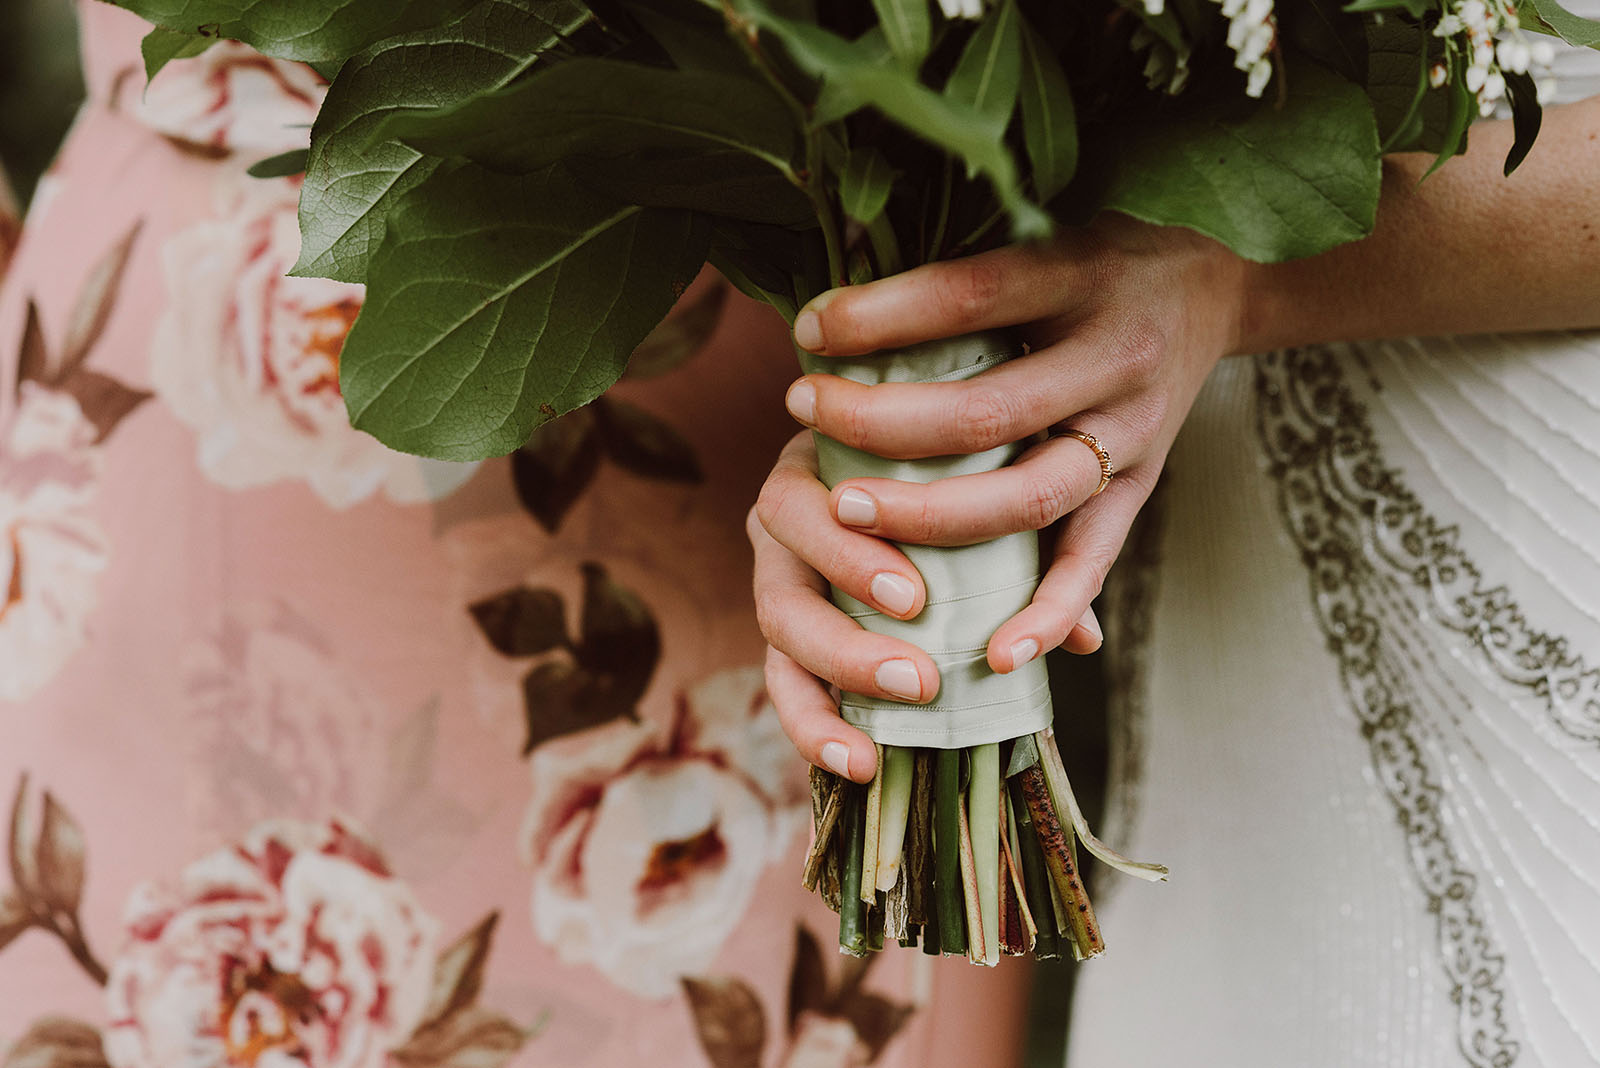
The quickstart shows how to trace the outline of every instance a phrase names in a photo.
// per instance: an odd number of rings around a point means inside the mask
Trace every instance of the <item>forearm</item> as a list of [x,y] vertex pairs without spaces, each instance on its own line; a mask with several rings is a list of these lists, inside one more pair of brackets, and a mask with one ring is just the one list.
[[1238,352],[1247,353],[1322,341],[1600,326],[1600,96],[1546,111],[1539,139],[1521,167],[1507,179],[1501,169],[1513,137],[1510,121],[1476,124],[1471,131],[1469,151],[1418,184],[1433,158],[1417,153],[1387,157],[1376,228],[1369,237],[1307,260],[1251,267]]

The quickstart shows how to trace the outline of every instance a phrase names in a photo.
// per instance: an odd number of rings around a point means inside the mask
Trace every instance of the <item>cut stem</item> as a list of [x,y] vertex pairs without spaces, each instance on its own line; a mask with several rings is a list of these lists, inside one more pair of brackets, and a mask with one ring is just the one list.
[[882,746],[883,769],[876,856],[875,888],[886,892],[893,889],[900,872],[911,801],[914,760],[912,750],[897,746]]
[[1165,881],[1169,870],[1163,865],[1132,860],[1113,850],[1093,835],[1071,789],[1070,783],[1055,740],[1053,729],[1047,728],[1034,735],[1041,755],[1041,763],[1056,811],[1067,815],[1076,834],[1092,855],[1108,865],[1126,874],[1149,881]]
[[967,951],[969,960],[975,963],[986,963],[986,954],[984,944],[984,924],[979,897],[970,830],[970,824],[965,799],[958,801],[958,851],[967,933]]
[[1070,831],[1064,829],[1054,808],[1043,771],[1036,764],[1015,776],[1035,826],[1048,871],[1059,892],[1067,915],[1063,932],[1069,935],[1077,959],[1087,959],[1103,952],[1104,946],[1089,900],[1073,858]]
[[940,949],[945,955],[966,953],[967,941],[964,923],[965,912],[960,853],[961,831],[960,750],[938,750],[934,782],[935,805],[934,820],[935,897]]
[[875,772],[866,797],[862,865],[859,894],[862,901],[870,906],[875,902],[877,851],[884,769],[883,746],[876,745],[877,754]]
[[999,890],[999,827],[1000,775],[998,742],[974,746],[970,749],[971,779],[968,794],[969,828],[979,909],[983,926],[983,963],[992,966],[998,964],[1000,953],[999,939],[1001,920]]
[[1031,815],[1022,797],[1020,785],[1014,777],[1009,783],[1016,833],[1017,853],[1019,854],[1027,902],[1037,930],[1033,953],[1037,959],[1058,959],[1061,954],[1058,923],[1065,920],[1064,910],[1058,910],[1056,898]]
[[826,795],[826,800],[816,821],[817,825],[815,838],[807,857],[803,873],[803,886],[807,891],[815,890],[829,850],[833,831],[837,823],[842,806],[843,780],[833,776],[833,782]]
[[867,954],[866,909],[861,900],[860,882],[864,831],[864,790],[852,783],[845,791],[841,830],[844,847],[842,859],[839,944],[842,952],[858,957]]

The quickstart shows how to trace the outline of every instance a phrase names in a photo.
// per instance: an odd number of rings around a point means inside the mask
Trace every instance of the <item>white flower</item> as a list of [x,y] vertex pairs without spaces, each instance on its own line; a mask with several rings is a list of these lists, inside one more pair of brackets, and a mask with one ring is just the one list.
[[1499,41],[1496,50],[1496,55],[1501,69],[1514,73],[1524,73],[1528,70],[1532,56],[1531,47],[1525,42],[1514,38]]
[[389,1052],[410,1036],[424,1011],[433,973],[436,926],[405,885],[390,874],[373,847],[337,823],[314,825],[272,821],[257,828],[242,843],[219,850],[187,866],[177,886],[145,885],[132,893],[125,918],[127,943],[112,965],[106,987],[110,1023],[104,1033],[106,1058],[116,1068],[218,1068],[225,1065],[282,1068],[383,1068]]
[[718,673],[687,694],[680,705],[682,720],[666,739],[651,725],[623,721],[544,743],[532,759],[534,790],[525,825],[525,852],[534,869],[532,910],[535,932],[567,961],[591,963],[614,982],[641,997],[660,998],[676,993],[678,977],[707,969],[749,905],[764,867],[783,854],[805,795],[792,747],[785,743],[765,694],[759,667]]
[[259,180],[224,171],[217,215],[171,237],[163,250],[169,302],[153,333],[151,383],[176,416],[197,432],[200,468],[220,485],[239,490],[291,479],[302,480],[331,507],[346,508],[381,492],[396,502],[416,502],[448,495],[472,473],[475,465],[441,463],[396,452],[351,427],[339,388],[339,358],[344,339],[362,304],[363,287],[324,279],[285,277],[298,256],[297,183],[291,179]]
[[1485,81],[1481,95],[1484,102],[1495,102],[1505,95],[1506,83],[1504,76],[1497,70],[1490,72]]
[[1276,41],[1277,29],[1274,10],[1274,0],[1218,0],[1221,12],[1229,21],[1225,43],[1235,52],[1235,67],[1248,75],[1246,91],[1251,98],[1261,96],[1271,76],[1272,66],[1268,56]]
[[8,427],[0,439],[0,700],[19,701],[34,695],[57,674],[86,639],[86,621],[98,602],[98,583],[109,557],[106,539],[90,510],[102,467],[102,455],[94,446],[96,432],[73,397],[24,380]]
[[242,43],[225,41],[214,44],[198,57],[171,61],[146,86],[143,77],[127,78],[117,105],[158,131],[175,139],[223,150],[248,150],[263,157],[308,146],[311,126],[327,91],[327,83],[307,65],[266,58]]
[[1266,58],[1261,58],[1250,68],[1246,90],[1248,97],[1257,98],[1261,96],[1270,78],[1272,71],[1271,61]]
[[1541,67],[1548,67],[1553,64],[1555,56],[1554,48],[1548,40],[1539,39],[1532,42],[1530,46],[1530,58],[1531,64]]
[[1538,101],[1542,106],[1554,100],[1558,87],[1554,79],[1545,79],[1538,82],[1536,88]]
[[1483,88],[1488,76],[1488,67],[1473,65],[1466,70],[1465,83],[1469,91],[1477,93]]
[[940,6],[945,16],[950,19],[977,19],[983,16],[983,0],[939,0]]

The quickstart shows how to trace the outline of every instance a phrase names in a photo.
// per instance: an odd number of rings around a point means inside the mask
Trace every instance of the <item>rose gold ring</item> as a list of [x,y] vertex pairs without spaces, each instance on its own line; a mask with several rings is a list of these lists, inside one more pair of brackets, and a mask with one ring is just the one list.
[[1079,440],[1093,450],[1100,466],[1100,480],[1091,497],[1103,491],[1115,475],[1115,469],[1109,454],[1097,438],[1092,434],[1066,427],[1061,433]]

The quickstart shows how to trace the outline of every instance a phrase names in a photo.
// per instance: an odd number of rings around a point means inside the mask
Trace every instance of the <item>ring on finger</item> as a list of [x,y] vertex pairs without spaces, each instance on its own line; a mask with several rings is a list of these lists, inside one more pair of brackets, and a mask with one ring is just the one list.
[[1100,468],[1100,478],[1098,484],[1090,496],[1096,496],[1105,489],[1116,473],[1109,453],[1094,434],[1068,427],[1059,432],[1082,442],[1094,452]]

